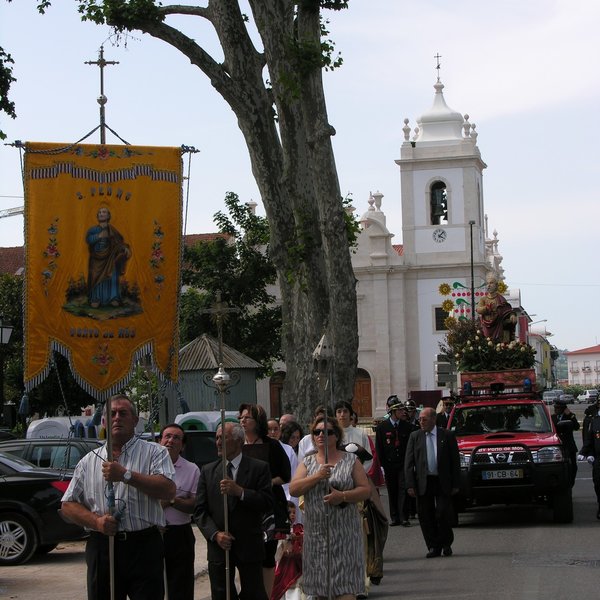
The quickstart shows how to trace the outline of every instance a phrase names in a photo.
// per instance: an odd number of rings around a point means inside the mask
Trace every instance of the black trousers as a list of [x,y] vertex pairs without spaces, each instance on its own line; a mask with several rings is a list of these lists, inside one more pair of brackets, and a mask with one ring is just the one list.
[[389,504],[390,518],[392,522],[397,522],[407,520],[405,506],[406,489],[404,472],[403,468],[389,468],[384,467],[384,471]]
[[451,499],[451,495],[442,492],[438,476],[428,476],[426,491],[424,495],[418,496],[417,505],[419,522],[427,548],[442,549],[440,548],[451,546],[454,540],[454,536],[452,528],[453,508]]
[[[139,532],[117,534],[114,544],[115,550],[114,562],[115,574],[115,600],[125,600],[128,596],[129,600],[164,600],[164,586],[163,563],[164,553],[162,537],[157,527],[153,527]],[[110,600],[109,537],[92,531],[86,545],[87,582],[88,600]]]
[[[262,567],[262,561],[252,562],[254,563],[236,562],[235,557],[230,552],[230,570],[231,600],[269,600],[264,587]],[[211,600],[226,600],[226,573],[225,562],[209,561],[208,567],[211,589]],[[239,574],[241,589],[239,595],[236,590],[234,579],[236,567]]]
[[191,524],[173,525],[167,527],[163,535],[168,596],[170,600],[193,600],[194,592],[194,582],[195,538]]

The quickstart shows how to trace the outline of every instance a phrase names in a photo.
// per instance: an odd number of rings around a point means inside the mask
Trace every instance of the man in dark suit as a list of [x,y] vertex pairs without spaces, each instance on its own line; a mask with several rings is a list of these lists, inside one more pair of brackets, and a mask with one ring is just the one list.
[[[225,552],[229,551],[231,600],[238,600],[238,595],[234,583],[235,567],[239,572],[241,588],[239,597],[245,600],[268,600],[263,583],[262,563],[265,555],[262,526],[263,514],[273,512],[270,471],[268,463],[245,456],[241,452],[244,441],[244,431],[238,423],[226,422],[224,432],[219,428],[216,438],[218,453],[222,454],[224,441],[229,477],[223,478],[221,459],[203,466],[201,474],[194,520],[207,541],[207,556],[212,600],[226,600],[226,575]],[[224,514],[224,494],[228,500],[228,532],[225,531]]]
[[436,426],[436,414],[434,408],[424,408],[419,417],[421,429],[412,433],[408,442],[405,464],[405,477],[409,495],[417,498],[417,506],[420,525],[428,549],[427,558],[452,555],[452,545],[454,538],[452,527],[453,511],[451,496],[458,491],[460,474],[460,459],[456,439],[450,431]]
[[391,395],[386,403],[390,417],[377,425],[375,445],[377,453],[385,474],[385,481],[388,494],[390,517],[390,526],[404,525],[409,527],[410,523],[405,513],[405,487],[404,464],[406,449],[409,437],[413,429],[407,420],[407,412],[405,406],[401,403],[396,395]]
[[441,413],[437,414],[436,421],[436,426],[442,428],[446,428],[449,420],[450,415],[454,405],[453,399],[446,397],[448,398],[444,398],[444,409]]

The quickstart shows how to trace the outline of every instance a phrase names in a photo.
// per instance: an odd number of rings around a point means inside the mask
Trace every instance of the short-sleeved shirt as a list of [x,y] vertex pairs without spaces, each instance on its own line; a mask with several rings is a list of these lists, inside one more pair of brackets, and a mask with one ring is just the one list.
[[[96,514],[103,515],[108,513],[108,482],[102,477],[102,463],[107,460],[107,451],[105,445],[98,450],[90,452],[79,461],[70,484],[62,498],[62,502],[78,502]],[[155,525],[165,526],[164,512],[159,499],[151,497],[134,487],[123,482],[114,482],[115,508],[120,515],[119,531],[138,531]],[[147,475],[163,475],[172,481],[175,476],[175,470],[167,449],[157,444],[134,437],[123,446],[118,462],[130,471]]]
[[[177,498],[188,498],[196,496],[200,474],[200,471],[197,465],[187,460],[180,455],[174,464],[175,470],[175,476],[174,480],[177,488],[176,495]],[[192,515],[181,511],[173,507],[169,506],[164,509],[166,521],[167,525],[183,525],[191,522]]]

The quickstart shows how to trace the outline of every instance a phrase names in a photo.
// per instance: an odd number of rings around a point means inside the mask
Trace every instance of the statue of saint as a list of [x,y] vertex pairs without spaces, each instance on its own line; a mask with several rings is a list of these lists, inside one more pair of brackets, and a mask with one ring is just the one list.
[[89,250],[88,291],[88,300],[91,307],[96,308],[100,306],[111,306],[116,307],[121,304],[120,283],[120,277],[124,274],[127,261],[131,256],[130,246],[124,242],[124,238],[116,228],[110,224],[111,214],[107,207],[100,207],[97,213],[98,225],[93,226],[87,231],[86,240]]
[[498,291],[498,281],[496,276],[491,272],[486,276],[487,290],[486,295],[479,300],[475,309],[479,316],[480,326],[484,336],[489,338],[496,343],[501,342],[508,342],[514,339],[514,334],[517,321],[517,318],[512,307]]

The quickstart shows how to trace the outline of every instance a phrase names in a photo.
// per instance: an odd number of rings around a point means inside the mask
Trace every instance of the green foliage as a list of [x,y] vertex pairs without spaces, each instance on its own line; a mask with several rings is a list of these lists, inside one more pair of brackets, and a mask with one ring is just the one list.
[[78,9],[83,21],[89,21],[99,24],[107,24],[115,28],[118,32],[129,31],[139,28],[140,22],[162,21],[165,17],[159,12],[160,6],[151,0],[78,0]]
[[[14,62],[11,55],[5,52],[1,46],[0,49],[0,111],[5,113],[12,118],[16,118],[15,103],[10,101],[8,96],[11,84],[16,81],[12,74],[12,65]],[[0,130],[0,139],[2,140],[6,139],[6,134]]]
[[223,301],[240,312],[230,313],[223,323],[223,342],[246,354],[263,365],[265,373],[270,373],[273,362],[281,357],[280,345],[281,311],[275,304],[275,299],[267,290],[267,286],[276,283],[275,269],[269,255],[269,231],[266,219],[254,214],[247,205],[241,204],[236,194],[229,192],[224,200],[230,215],[220,212],[214,216],[222,237],[211,241],[200,242],[196,246],[184,249],[183,285],[193,286],[182,295],[180,311],[180,332],[182,345],[187,343],[203,333],[218,337],[218,330],[215,320],[208,311],[214,306],[219,291]]
[[137,405],[138,412],[147,412],[156,407],[159,400],[159,382],[157,376],[139,363],[135,368],[132,377],[124,391],[132,400]]
[[457,320],[449,316],[444,323],[448,329],[445,342],[439,344],[440,350],[452,358],[456,364],[458,370],[463,372],[476,371],[495,371],[515,369],[525,369],[533,367],[535,363],[535,350],[527,344],[517,341],[496,343],[489,338],[486,338],[478,328],[478,323],[470,320]]

